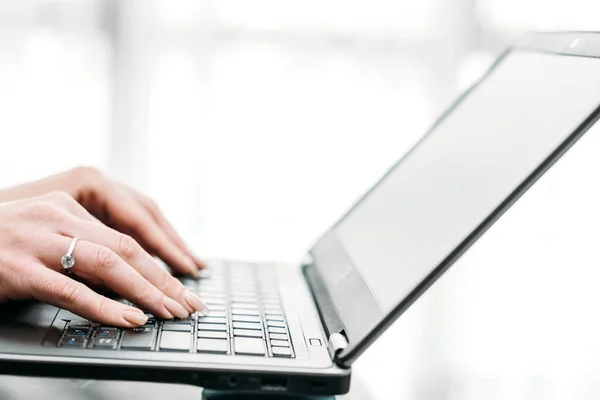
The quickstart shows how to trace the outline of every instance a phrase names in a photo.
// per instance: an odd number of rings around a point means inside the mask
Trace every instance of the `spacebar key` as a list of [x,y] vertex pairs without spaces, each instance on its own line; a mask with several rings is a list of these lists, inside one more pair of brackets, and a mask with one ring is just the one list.
[[265,348],[264,343],[262,339],[249,338],[239,337],[235,337],[234,340],[234,350],[236,354],[255,355],[265,355]]

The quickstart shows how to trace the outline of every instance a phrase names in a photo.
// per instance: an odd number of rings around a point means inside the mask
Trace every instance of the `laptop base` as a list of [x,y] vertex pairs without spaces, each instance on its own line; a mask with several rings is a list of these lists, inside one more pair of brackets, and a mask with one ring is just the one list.
[[233,390],[229,391],[224,391],[207,389],[203,389],[202,394],[202,400],[262,400],[266,399],[271,400],[335,400],[335,396],[319,396],[301,395],[290,393],[267,393],[263,392],[259,393],[246,393]]

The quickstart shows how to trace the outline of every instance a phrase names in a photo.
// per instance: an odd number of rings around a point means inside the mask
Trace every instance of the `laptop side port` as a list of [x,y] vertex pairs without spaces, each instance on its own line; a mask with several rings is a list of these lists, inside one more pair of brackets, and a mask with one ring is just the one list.
[[266,377],[266,376],[262,378],[261,387],[262,390],[271,391],[286,391],[288,386],[288,377],[272,376]]
[[239,378],[235,375],[230,375],[228,379],[228,386],[232,387],[236,387],[239,383]]

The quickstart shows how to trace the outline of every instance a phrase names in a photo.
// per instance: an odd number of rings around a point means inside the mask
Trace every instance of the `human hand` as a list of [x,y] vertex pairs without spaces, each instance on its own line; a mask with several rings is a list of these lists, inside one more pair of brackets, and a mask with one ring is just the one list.
[[155,203],[144,195],[110,179],[97,170],[89,167],[80,167],[69,171],[19,186],[0,191],[0,202],[22,199],[41,195],[54,191],[62,191],[68,193],[82,205],[96,218],[107,225],[134,238],[147,252],[160,258],[176,272],[197,277],[199,269],[205,268],[205,264],[192,253],[165,218]]
[[[208,313],[208,309],[194,293],[190,292],[175,278],[166,271],[158,267],[155,260],[132,238],[102,224],[69,195],[63,192],[52,192],[42,196],[22,200],[0,203],[0,295],[0,301],[27,299],[33,298],[67,309],[85,318],[114,326],[131,327],[144,324],[148,319],[142,311],[103,296],[71,277],[76,277],[94,286],[105,286],[159,318],[186,318],[192,312]],[[74,236],[79,238],[73,252],[75,263],[70,276],[65,275],[60,260],[69,247]]]

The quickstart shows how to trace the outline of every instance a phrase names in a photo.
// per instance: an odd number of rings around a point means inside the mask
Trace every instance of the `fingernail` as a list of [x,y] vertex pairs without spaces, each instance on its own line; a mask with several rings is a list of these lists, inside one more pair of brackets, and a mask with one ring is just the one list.
[[178,303],[174,300],[164,295],[163,299],[163,303],[164,305],[170,313],[179,318],[186,318],[189,316],[189,312],[180,304]]
[[197,268],[201,270],[205,270],[209,268],[207,264],[201,259],[197,257],[194,257],[195,265],[196,263]]
[[136,325],[142,325],[146,323],[148,319],[148,316],[144,314],[141,310],[137,309],[128,309],[130,308],[123,310],[122,316],[124,320],[131,324]]
[[193,308],[196,311],[204,315],[208,315],[210,311],[208,308],[201,300],[198,296],[190,291],[185,292],[185,299],[189,306]]

